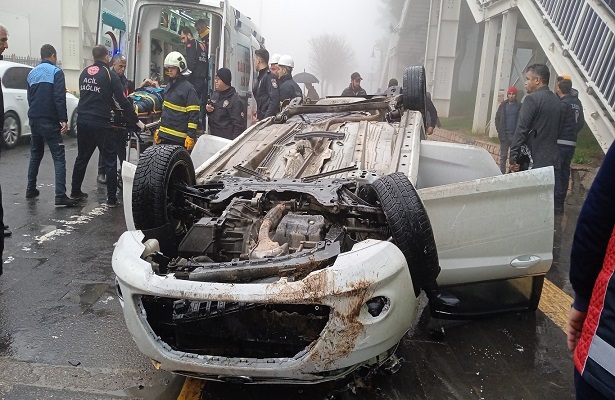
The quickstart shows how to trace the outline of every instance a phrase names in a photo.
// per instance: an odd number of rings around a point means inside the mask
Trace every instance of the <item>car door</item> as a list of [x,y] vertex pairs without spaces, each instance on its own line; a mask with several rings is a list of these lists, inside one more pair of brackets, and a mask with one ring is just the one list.
[[505,311],[513,311],[536,308],[540,298],[543,280],[553,261],[553,229],[554,225],[553,202],[554,175],[551,167],[504,175],[500,174],[494,161],[486,151],[475,147],[423,142],[421,146],[421,164],[419,168],[419,178],[424,169],[430,169],[432,177],[419,179],[420,185],[427,186],[418,191],[425,205],[434,233],[441,269],[438,279],[439,286],[445,288],[462,300],[458,310],[449,310],[450,316],[475,316]]
[[14,66],[7,68],[2,78],[2,82],[4,87],[5,111],[13,110],[19,118],[21,130],[21,135],[28,134],[30,129],[27,115],[28,111],[27,88],[28,90],[27,80],[27,76],[31,69],[31,67],[25,66]]

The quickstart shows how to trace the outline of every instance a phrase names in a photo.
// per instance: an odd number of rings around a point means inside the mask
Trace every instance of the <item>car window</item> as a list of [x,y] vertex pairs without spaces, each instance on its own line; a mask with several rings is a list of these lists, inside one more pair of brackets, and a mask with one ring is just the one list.
[[12,67],[7,69],[2,79],[5,88],[10,89],[21,89],[28,90],[27,80],[27,76],[31,69],[26,67]]

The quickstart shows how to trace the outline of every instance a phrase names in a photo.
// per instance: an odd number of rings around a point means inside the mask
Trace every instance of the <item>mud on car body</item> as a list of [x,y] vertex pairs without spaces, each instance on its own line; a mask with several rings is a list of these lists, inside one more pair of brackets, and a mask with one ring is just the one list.
[[[145,151],[137,167],[124,166],[124,194],[128,231],[120,237],[112,258],[127,325],[139,349],[161,369],[207,379],[249,383],[314,383],[344,377],[359,368],[376,368],[394,363],[397,344],[415,322],[420,292],[426,292],[433,317],[467,318],[509,311],[534,310],[540,297],[544,276],[551,264],[553,217],[553,169],[547,168],[503,176],[487,151],[470,146],[426,141],[423,122],[425,87],[423,67],[410,67],[405,71],[403,96],[324,99],[309,105],[291,104],[274,117],[258,122],[195,169],[188,153],[179,146],[155,146]],[[204,135],[199,141],[215,140]]]

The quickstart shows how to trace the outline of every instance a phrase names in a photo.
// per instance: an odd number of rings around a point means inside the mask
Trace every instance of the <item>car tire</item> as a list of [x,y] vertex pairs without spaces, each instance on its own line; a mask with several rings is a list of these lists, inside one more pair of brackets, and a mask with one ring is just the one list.
[[69,128],[68,135],[72,137],[76,137],[78,136],[77,123],[77,119],[78,113],[75,109],[71,118]]
[[19,142],[21,135],[21,123],[19,118],[17,114],[12,111],[7,111],[4,116],[4,122],[1,140],[2,140],[2,146],[7,149],[11,149],[15,147]]
[[440,270],[435,240],[430,222],[422,201],[413,185],[403,173],[398,172],[378,178],[372,185],[386,218],[394,244],[402,251],[407,261],[413,283],[415,295],[419,295],[421,288],[432,288],[436,286],[435,282]]
[[175,145],[159,145],[148,148],[141,156],[136,169],[132,191],[132,208],[135,227],[140,230],[149,230],[159,228],[170,224],[172,231],[179,234],[184,233],[191,226],[193,221],[183,219],[174,212],[173,201],[179,201],[181,196],[172,186],[177,183],[182,182],[189,186],[193,186],[196,182],[193,164],[189,154],[184,147]]
[[406,110],[418,111],[422,114],[424,125],[426,124],[426,82],[424,66],[420,65],[412,66],[406,68],[403,75],[403,105]]

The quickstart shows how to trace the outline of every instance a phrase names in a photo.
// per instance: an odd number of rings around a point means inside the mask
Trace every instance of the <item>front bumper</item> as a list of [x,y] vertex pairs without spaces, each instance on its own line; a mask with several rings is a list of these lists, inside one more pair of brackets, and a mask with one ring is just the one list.
[[[380,363],[395,347],[414,321],[419,301],[413,296],[411,279],[405,258],[396,246],[387,241],[367,240],[356,244],[350,252],[339,255],[332,266],[311,273],[302,280],[290,282],[283,278],[273,283],[259,283],[239,284],[200,282],[176,279],[172,274],[161,276],[154,273],[149,263],[140,258],[144,248],[142,243],[143,235],[140,231],[130,231],[123,234],[116,245],[112,261],[124,302],[124,314],[127,326],[140,351],[160,364],[161,368],[168,371],[210,379],[247,382],[280,383],[312,383],[340,378],[360,366]],[[329,308],[328,320],[314,341],[292,357],[234,357],[221,354],[212,355],[176,350],[173,345],[164,341],[152,328],[142,299],[152,297],[158,298],[210,302],[274,304],[279,305],[322,305]],[[375,317],[368,312],[366,301],[380,296],[388,300],[383,310]]]

